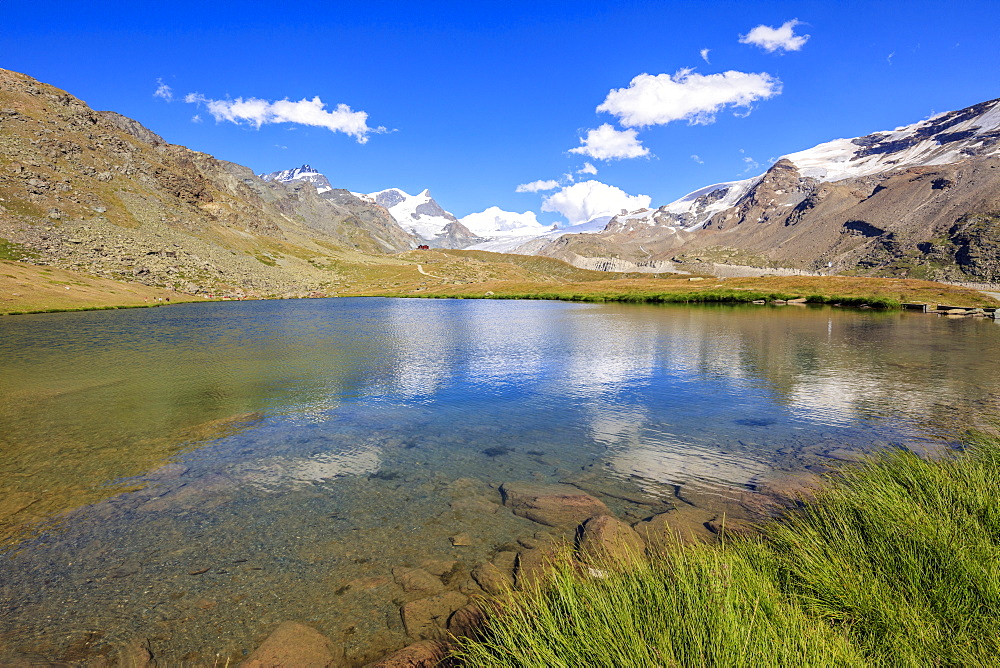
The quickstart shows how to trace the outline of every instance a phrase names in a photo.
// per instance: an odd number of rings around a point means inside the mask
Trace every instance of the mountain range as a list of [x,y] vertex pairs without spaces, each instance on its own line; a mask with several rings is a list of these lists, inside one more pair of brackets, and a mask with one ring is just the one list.
[[780,158],[764,174],[743,180],[706,186],[658,209],[644,209],[615,216],[597,233],[560,236],[540,246],[535,241],[508,249],[514,252],[528,251],[563,259],[582,267],[613,265],[619,269],[660,271],[683,264],[718,273],[721,265],[751,265],[762,268],[787,268],[808,272],[846,273],[968,281],[1000,281],[1000,102],[1000,98],[888,131],[850,139],[838,139]]
[[707,186],[663,206],[607,216],[566,228],[542,225],[531,212],[515,213],[491,207],[458,219],[424,190],[414,196],[396,187],[366,194],[339,189],[311,165],[265,174],[169,142],[135,121],[111,111],[95,111],[68,93],[18,73],[0,69],[0,250],[4,256],[118,279],[200,293],[291,295],[328,288],[343,273],[342,260],[377,266],[382,258],[421,246],[535,254],[564,260],[581,268],[629,271],[794,271],[810,273],[850,273],[974,281],[1000,281],[1000,100],[989,101],[885,132],[834,141],[782,157],[764,173],[752,178]]

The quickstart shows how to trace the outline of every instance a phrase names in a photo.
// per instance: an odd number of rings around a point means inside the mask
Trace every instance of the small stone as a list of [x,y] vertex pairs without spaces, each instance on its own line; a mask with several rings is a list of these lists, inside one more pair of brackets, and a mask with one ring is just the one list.
[[458,547],[470,546],[473,545],[473,540],[468,534],[462,533],[450,537],[450,540],[453,546]]
[[743,520],[719,518],[708,521],[706,526],[712,531],[718,535],[732,537],[736,536],[743,537],[751,537],[759,534],[757,527],[751,522]]
[[515,568],[515,581],[518,588],[523,590],[532,589],[546,582],[559,562],[568,559],[568,550],[563,550],[560,545],[551,541],[536,548],[523,550],[518,553]]
[[715,517],[715,513],[688,506],[680,509],[656,515],[633,525],[633,529],[646,542],[648,554],[660,553],[679,544],[715,539],[714,534],[706,527],[706,522]]
[[421,564],[421,568],[434,576],[441,577],[452,574],[458,570],[461,566],[461,562],[454,560],[427,560]]
[[484,514],[494,514],[500,509],[500,505],[486,499],[479,497],[466,497],[452,502],[449,504],[452,510],[458,513],[475,515]]

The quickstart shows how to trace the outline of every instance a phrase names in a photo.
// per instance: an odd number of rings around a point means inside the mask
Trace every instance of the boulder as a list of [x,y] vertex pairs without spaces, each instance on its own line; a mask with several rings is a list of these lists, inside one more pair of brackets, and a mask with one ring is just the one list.
[[467,604],[468,600],[466,596],[457,592],[447,592],[438,595],[409,602],[402,607],[402,620],[407,633],[411,637],[418,640],[437,639],[444,637],[448,620],[453,613]]
[[552,572],[560,561],[567,562],[570,558],[569,551],[559,543],[554,542],[542,543],[537,547],[523,550],[518,553],[515,565],[515,582],[517,587],[522,590],[535,588],[543,584],[549,579]]
[[580,559],[589,565],[600,567],[614,567],[633,563],[645,552],[645,543],[638,533],[627,524],[616,518],[608,515],[600,515],[588,519],[582,526],[577,537],[577,548]]
[[714,539],[714,535],[705,524],[716,516],[714,512],[687,506],[680,509],[656,515],[633,525],[635,531],[645,543],[649,554],[660,553],[669,548],[680,544]]
[[244,662],[240,664],[241,668],[281,668],[292,666],[303,668],[323,668],[346,665],[343,649],[336,646],[325,636],[313,628],[296,622],[286,621],[281,624]]
[[439,640],[425,640],[410,645],[378,661],[367,664],[363,668],[434,668],[438,666],[447,658],[449,649],[447,644]]
[[471,574],[476,583],[487,593],[493,595],[497,595],[502,594],[512,589],[514,582],[510,572],[505,572],[495,564],[487,562],[474,568]]
[[566,485],[518,482],[503,484],[500,489],[504,505],[511,509],[514,514],[542,524],[558,528],[572,528],[592,516],[611,513],[606,505],[597,498]]

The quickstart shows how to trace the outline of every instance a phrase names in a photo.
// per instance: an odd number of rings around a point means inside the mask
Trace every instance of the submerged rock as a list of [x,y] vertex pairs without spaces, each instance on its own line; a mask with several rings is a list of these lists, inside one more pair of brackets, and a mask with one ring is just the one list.
[[691,507],[656,515],[633,525],[633,529],[644,541],[650,554],[659,553],[672,546],[680,544],[714,539],[714,535],[705,524],[716,517],[715,513]]
[[343,648],[338,647],[325,636],[313,628],[296,622],[285,621],[239,666],[243,668],[274,668],[292,666],[303,668],[323,668],[346,665]]
[[557,484],[542,484],[523,482],[503,483],[500,489],[504,504],[517,515],[545,525],[560,528],[572,528],[590,517],[610,513],[608,507],[598,499],[569,486]]
[[577,537],[577,548],[579,557],[583,562],[592,566],[607,567],[631,564],[645,552],[645,543],[638,533],[626,523],[612,516],[601,515],[590,518],[582,526]]
[[441,579],[422,569],[395,568],[393,571],[393,577],[396,583],[400,585],[404,591],[412,593],[419,593],[425,595],[431,595],[438,594],[444,591],[445,587]]
[[514,582],[509,570],[506,572],[493,563],[488,562],[478,566],[472,570],[471,575],[478,585],[487,593],[493,595],[500,595],[512,589]]
[[445,642],[438,640],[425,640],[410,645],[384,658],[372,663],[366,664],[363,668],[434,668],[440,665],[448,656],[449,647]]
[[453,613],[449,619],[447,628],[450,633],[455,636],[470,636],[482,625],[485,619],[485,615],[480,607],[474,604],[468,604]]
[[402,620],[407,634],[412,638],[420,640],[440,638],[444,636],[447,622],[453,612],[465,606],[468,602],[468,598],[463,594],[456,592],[448,592],[438,595],[409,602],[402,607]]

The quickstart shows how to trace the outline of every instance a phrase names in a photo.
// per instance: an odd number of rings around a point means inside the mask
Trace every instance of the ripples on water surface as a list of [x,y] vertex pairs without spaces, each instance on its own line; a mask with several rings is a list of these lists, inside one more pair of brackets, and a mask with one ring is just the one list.
[[[991,321],[809,308],[636,306],[536,302],[346,299],[198,304],[156,309],[29,316],[0,319],[0,571],[0,651],[73,661],[109,652],[131,640],[144,638],[166,663],[238,660],[282,620],[308,622],[346,647],[356,662],[407,643],[398,609],[409,596],[393,581],[392,568],[459,560],[453,586],[475,593],[468,570],[543,527],[496,507],[502,481],[572,482],[604,499],[620,517],[637,520],[676,504],[708,513],[722,509],[758,478],[774,470],[814,470],[874,449],[944,438],[998,408],[1000,327]],[[467,534],[471,546],[452,546],[455,534]]]

